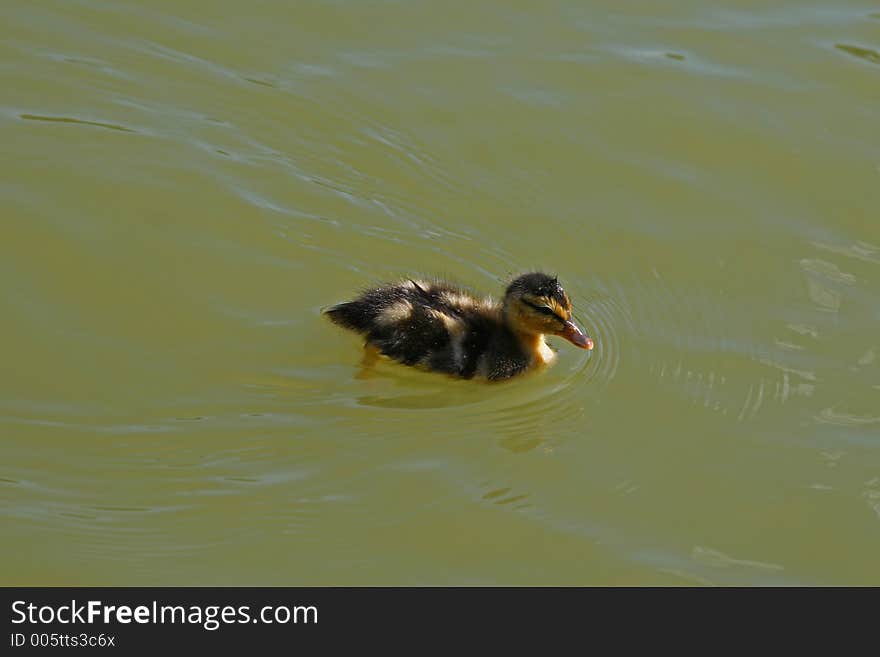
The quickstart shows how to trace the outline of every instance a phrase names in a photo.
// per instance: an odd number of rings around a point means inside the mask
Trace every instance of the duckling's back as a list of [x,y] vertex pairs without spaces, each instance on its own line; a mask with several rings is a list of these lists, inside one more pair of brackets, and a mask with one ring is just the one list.
[[336,323],[366,336],[367,341],[386,355],[405,364],[418,366],[467,378],[474,376],[489,345],[502,326],[499,304],[489,299],[479,299],[462,289],[444,282],[407,280],[399,283],[369,290],[354,300],[336,305],[326,310],[326,314]]

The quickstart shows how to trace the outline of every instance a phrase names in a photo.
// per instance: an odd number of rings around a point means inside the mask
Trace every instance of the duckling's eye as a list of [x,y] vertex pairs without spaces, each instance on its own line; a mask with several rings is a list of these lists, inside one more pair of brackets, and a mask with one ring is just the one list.
[[530,301],[523,300],[526,305],[538,312],[545,315],[550,316],[555,316],[554,312],[551,308],[547,306],[543,306],[529,302]]

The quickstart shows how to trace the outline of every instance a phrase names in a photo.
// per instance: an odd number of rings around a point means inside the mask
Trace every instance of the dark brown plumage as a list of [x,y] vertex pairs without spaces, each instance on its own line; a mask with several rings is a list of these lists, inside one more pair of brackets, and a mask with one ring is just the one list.
[[544,341],[544,334],[560,335],[581,348],[592,349],[593,343],[571,319],[571,302],[555,277],[537,272],[519,276],[508,286],[502,303],[489,298],[478,298],[460,287],[441,281],[406,280],[366,291],[356,299],[330,307],[325,312],[333,322],[366,336],[366,342],[385,355],[402,363],[465,378],[480,376],[492,380],[506,379],[553,359],[554,355]]

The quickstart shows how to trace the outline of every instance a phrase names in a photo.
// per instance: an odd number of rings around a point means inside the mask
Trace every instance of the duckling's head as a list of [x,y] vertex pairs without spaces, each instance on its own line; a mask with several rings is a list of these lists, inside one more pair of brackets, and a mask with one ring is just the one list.
[[572,321],[572,303],[556,277],[538,272],[534,272],[521,275],[511,282],[506,291],[503,303],[504,316],[509,326],[517,333],[528,335],[552,334],[561,336],[578,347],[590,350],[594,346],[592,341],[577,324]]

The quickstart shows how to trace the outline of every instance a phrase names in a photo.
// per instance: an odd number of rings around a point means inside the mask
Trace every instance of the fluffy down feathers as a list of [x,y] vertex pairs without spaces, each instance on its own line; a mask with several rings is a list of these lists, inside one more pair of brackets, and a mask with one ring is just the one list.
[[[550,306],[570,314],[570,303],[555,279],[543,274],[528,274],[515,280],[508,288],[503,304],[488,298],[477,298],[463,288],[441,281],[408,280],[368,290],[355,299],[328,308],[325,313],[336,324],[364,335],[368,343],[387,356],[404,364],[465,378],[481,376],[491,380],[506,379],[546,360],[550,352],[539,329],[531,329],[521,318],[522,312],[539,315],[533,310],[542,298],[550,305],[537,320],[545,324],[551,321],[544,315],[551,315]],[[509,309],[521,298],[523,304],[516,314]]]

